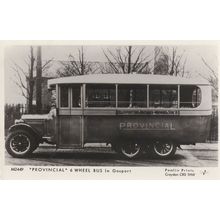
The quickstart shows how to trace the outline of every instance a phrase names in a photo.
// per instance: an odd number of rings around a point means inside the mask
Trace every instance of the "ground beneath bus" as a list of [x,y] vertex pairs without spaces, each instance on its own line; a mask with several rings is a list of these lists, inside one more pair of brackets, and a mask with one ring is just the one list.
[[156,167],[161,166],[165,167],[169,166],[180,167],[214,167],[218,166],[218,143],[200,143],[195,145],[181,145],[182,150],[178,149],[175,155],[172,159],[168,159],[164,160],[160,159],[153,159],[147,155],[143,155],[143,157],[138,159],[132,160],[125,159],[111,150],[111,148],[105,148],[102,144],[88,145],[86,149],[79,149],[57,150],[53,147],[48,145],[43,145],[38,148],[33,154],[30,158],[22,159],[12,158],[6,151],[5,162],[6,165],[18,165],[41,166],[107,166],[135,166]]

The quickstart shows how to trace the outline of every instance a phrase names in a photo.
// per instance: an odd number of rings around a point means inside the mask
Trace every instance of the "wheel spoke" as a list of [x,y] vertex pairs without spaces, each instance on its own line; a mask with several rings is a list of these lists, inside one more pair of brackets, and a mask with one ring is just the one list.
[[173,149],[173,145],[171,144],[160,144],[158,143],[154,145],[154,149],[155,153],[159,156],[167,156],[171,153]]
[[16,135],[12,138],[10,142],[11,150],[15,153],[23,153],[27,152],[30,147],[30,141],[28,137],[24,134],[18,134]]

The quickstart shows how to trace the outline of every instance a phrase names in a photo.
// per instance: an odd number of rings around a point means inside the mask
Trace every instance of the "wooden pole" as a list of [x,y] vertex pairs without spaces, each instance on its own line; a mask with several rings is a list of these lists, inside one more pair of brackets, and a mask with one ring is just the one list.
[[41,86],[42,80],[42,67],[41,52],[41,48],[39,45],[37,48],[37,53],[36,70],[36,105],[37,113],[40,114],[42,110],[42,84]]

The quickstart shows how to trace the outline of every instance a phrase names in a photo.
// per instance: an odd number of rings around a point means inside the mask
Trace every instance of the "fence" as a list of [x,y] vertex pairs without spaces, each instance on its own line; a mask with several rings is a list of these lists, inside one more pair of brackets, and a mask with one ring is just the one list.
[[13,124],[15,119],[19,119],[24,112],[24,110],[20,104],[14,105],[15,104],[11,105],[7,104],[5,106],[5,128],[6,130]]
[[208,142],[218,141],[218,110],[217,106],[213,106],[213,109],[211,118],[211,122],[210,131],[207,141]]

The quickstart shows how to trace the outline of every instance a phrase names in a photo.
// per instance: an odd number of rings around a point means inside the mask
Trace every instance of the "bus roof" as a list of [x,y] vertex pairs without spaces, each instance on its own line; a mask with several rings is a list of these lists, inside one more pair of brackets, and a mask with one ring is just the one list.
[[49,88],[57,84],[83,84],[81,83],[90,84],[156,84],[173,85],[177,84],[184,85],[210,85],[210,83],[206,80],[200,77],[194,78],[188,78],[172,76],[162,75],[139,74],[138,74],[91,74],[87,75],[74,76],[58,78],[48,80],[48,86]]

